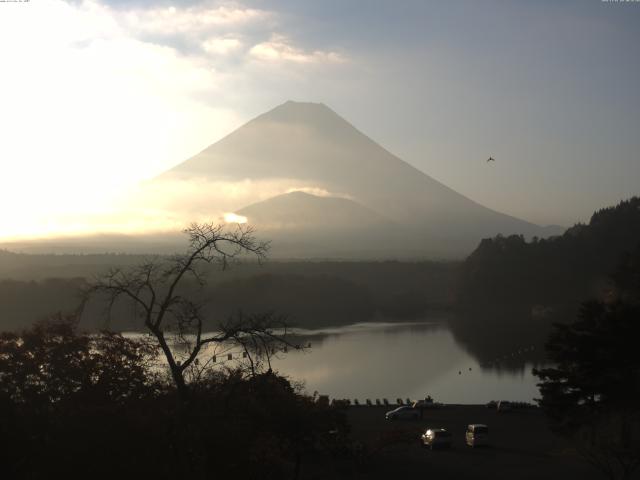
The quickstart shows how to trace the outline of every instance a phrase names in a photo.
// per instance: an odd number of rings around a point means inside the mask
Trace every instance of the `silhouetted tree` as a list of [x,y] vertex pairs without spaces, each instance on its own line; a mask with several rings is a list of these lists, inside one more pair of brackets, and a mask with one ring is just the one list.
[[0,394],[16,404],[26,404],[47,408],[59,402],[94,398],[117,403],[147,395],[155,377],[151,366],[157,350],[155,346],[146,343],[125,338],[119,334],[111,332],[102,332],[95,335],[77,333],[77,319],[58,315],[35,325],[22,333],[4,332],[0,334]]
[[186,252],[166,259],[155,257],[134,267],[126,269],[113,269],[89,284],[84,299],[104,295],[110,307],[120,300],[130,303],[141,325],[153,336],[165,357],[175,385],[181,397],[186,397],[188,387],[185,378],[191,369],[205,368],[210,363],[197,361],[199,355],[207,344],[223,344],[232,342],[242,347],[255,372],[255,364],[251,355],[262,357],[271,355],[279,348],[283,349],[290,345],[286,339],[286,326],[280,317],[271,314],[235,315],[217,324],[215,333],[206,333],[203,309],[206,302],[198,299],[192,288],[181,289],[190,279],[201,289],[206,283],[206,264],[219,264],[223,269],[243,255],[251,255],[261,261],[265,258],[269,243],[259,241],[254,237],[252,228],[239,225],[233,230],[221,225],[193,223],[185,232],[189,239],[189,246]]
[[553,367],[533,371],[541,380],[539,386],[542,397],[539,403],[546,411],[556,431],[571,438],[579,452],[596,467],[610,478],[629,478],[640,465],[640,357],[636,354],[640,335],[640,311],[638,275],[640,271],[640,247],[634,255],[628,255],[614,277],[615,285],[605,300],[593,300],[583,303],[577,321],[569,325],[557,324],[547,344],[547,352]]
[[316,464],[342,445],[336,439],[346,439],[346,425],[341,411],[322,404],[303,394],[286,379],[272,372],[249,374],[243,369],[208,371],[190,385],[189,408],[175,402],[176,391],[155,375],[157,347],[138,339],[129,339],[114,333],[88,334],[77,331],[77,319],[56,317],[22,332],[0,334],[0,469],[2,478],[19,479],[54,478],[149,478],[166,479],[187,476],[191,478],[295,478],[306,456]]
[[157,354],[156,347],[109,332],[90,335],[78,332],[76,318],[56,316],[20,333],[0,333],[0,461],[3,478],[39,478],[62,475],[73,478],[90,466],[98,464],[103,471],[144,471],[149,469],[150,451],[141,451],[140,445],[157,437],[162,425],[144,416],[164,389],[154,373],[153,363]]

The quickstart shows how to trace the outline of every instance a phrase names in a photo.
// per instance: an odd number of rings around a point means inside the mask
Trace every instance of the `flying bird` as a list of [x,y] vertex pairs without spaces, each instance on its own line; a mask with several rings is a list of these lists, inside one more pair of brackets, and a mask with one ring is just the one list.
[[494,158],[490,156],[487,160],[487,162],[494,161],[495,163],[495,159]]

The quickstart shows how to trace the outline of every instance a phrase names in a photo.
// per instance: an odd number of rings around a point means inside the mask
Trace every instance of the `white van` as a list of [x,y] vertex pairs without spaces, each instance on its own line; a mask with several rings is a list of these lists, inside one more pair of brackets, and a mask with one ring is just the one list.
[[465,436],[465,440],[467,445],[472,447],[479,446],[484,446],[488,445],[489,441],[488,433],[488,429],[487,425],[481,424],[468,424]]

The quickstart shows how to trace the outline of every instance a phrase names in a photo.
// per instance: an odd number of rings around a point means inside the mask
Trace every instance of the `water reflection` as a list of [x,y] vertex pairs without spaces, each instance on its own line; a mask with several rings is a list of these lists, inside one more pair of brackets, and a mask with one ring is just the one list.
[[475,359],[458,345],[444,322],[403,324],[360,324],[328,331],[304,332],[304,338],[312,343],[312,348],[306,352],[293,352],[274,362],[274,368],[294,379],[304,380],[308,391],[315,391],[339,398],[390,398],[403,397],[422,398],[429,394],[438,401],[450,403],[484,403],[494,399],[506,399],[518,401],[531,401],[537,396],[536,379],[531,373],[532,365],[527,363],[512,363],[482,368]]
[[[295,329],[295,342],[312,347],[302,352],[293,350],[272,360],[273,369],[295,381],[303,381],[309,394],[316,391],[334,398],[383,399],[394,400],[398,397],[417,399],[430,395],[438,402],[471,404],[503,399],[530,402],[539,395],[536,385],[537,379],[530,373],[533,366],[526,355],[508,355],[491,363],[477,361],[464,347],[458,344],[443,317],[440,321],[429,321],[406,323],[362,323],[339,327],[314,330]],[[203,357],[216,355],[217,363],[231,366],[242,355],[238,347],[223,346],[209,346]],[[231,353],[234,360],[229,363],[227,355]]]

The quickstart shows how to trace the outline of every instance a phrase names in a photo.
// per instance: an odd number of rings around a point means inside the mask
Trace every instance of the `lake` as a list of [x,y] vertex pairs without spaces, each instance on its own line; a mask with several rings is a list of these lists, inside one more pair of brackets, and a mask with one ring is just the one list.
[[386,398],[393,402],[397,397],[416,399],[431,395],[435,401],[447,403],[478,404],[494,400],[531,401],[540,395],[536,386],[537,378],[530,373],[534,365],[523,362],[519,369],[482,366],[459,345],[444,322],[393,323],[366,323],[320,330],[297,330],[312,347],[304,352],[292,351],[273,361],[273,369],[293,380],[304,382],[306,391],[311,394],[316,391],[334,398],[356,398],[361,402],[368,398],[372,400]]

